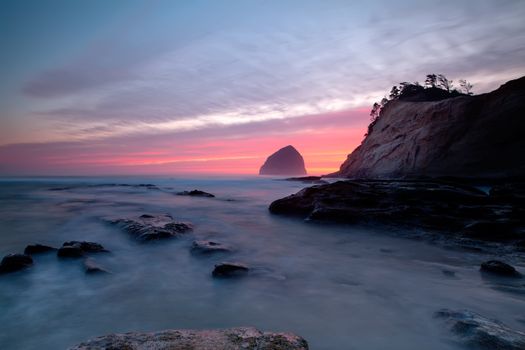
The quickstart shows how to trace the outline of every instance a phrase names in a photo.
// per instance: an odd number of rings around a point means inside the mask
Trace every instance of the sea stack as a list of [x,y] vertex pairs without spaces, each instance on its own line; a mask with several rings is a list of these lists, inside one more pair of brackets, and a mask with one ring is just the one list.
[[307,175],[303,158],[301,155],[292,145],[288,145],[269,156],[260,169],[259,175]]

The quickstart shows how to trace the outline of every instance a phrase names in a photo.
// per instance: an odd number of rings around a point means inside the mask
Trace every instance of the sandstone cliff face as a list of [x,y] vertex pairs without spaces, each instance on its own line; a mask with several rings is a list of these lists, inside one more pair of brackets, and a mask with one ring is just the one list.
[[476,96],[464,96],[429,102],[410,102],[398,100],[389,102],[385,107],[380,118],[373,130],[355,150],[351,153],[335,175],[352,178],[395,178],[417,176],[451,176],[481,178],[492,178],[525,175],[525,77],[506,83],[493,92]]
[[281,149],[269,156],[260,169],[259,175],[305,175],[306,171],[303,157],[301,155],[293,146],[289,145]]

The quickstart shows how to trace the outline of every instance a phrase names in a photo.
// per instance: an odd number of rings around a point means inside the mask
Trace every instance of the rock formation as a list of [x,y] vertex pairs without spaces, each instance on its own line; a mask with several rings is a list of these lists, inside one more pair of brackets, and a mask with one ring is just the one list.
[[484,350],[506,349],[507,350],[520,350],[525,349],[525,333],[511,329],[502,323],[482,316],[476,313],[466,310],[452,310],[444,309],[435,313],[436,318],[444,320],[452,332],[462,340],[468,348]]
[[153,333],[145,333],[133,332],[122,334],[112,334],[95,338],[72,347],[70,350],[121,349],[170,349],[175,350],[194,349],[255,350],[308,350],[308,344],[302,337],[289,333],[278,333],[262,332],[252,327],[242,327],[220,330],[169,330]]
[[269,156],[260,169],[259,175],[306,175],[306,171],[303,157],[301,155],[293,146],[289,145],[281,149]]
[[372,130],[341,166],[339,172],[331,175],[352,178],[393,178],[417,176],[447,176],[481,178],[498,178],[525,175],[525,77],[508,82],[493,92],[475,96],[466,95],[434,101],[394,100],[387,103]]

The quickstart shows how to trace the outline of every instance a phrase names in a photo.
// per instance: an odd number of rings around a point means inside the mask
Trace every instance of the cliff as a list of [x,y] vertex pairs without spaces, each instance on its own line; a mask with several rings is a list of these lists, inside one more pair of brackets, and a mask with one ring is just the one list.
[[306,171],[303,157],[301,155],[293,146],[289,145],[279,150],[268,157],[264,164],[260,167],[259,175],[305,175]]
[[483,178],[495,178],[525,175],[525,77],[510,81],[490,93],[474,96],[462,96],[434,101],[418,101],[396,100],[391,101],[383,108],[380,118],[360,146],[355,149],[341,166],[339,172],[332,175],[351,178],[395,178],[427,176],[445,176]]

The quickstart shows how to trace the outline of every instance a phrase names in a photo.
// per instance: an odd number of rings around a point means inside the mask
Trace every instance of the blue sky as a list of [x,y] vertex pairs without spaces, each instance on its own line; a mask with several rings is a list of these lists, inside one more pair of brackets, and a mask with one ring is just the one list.
[[[475,92],[489,91],[505,81],[523,75],[525,70],[525,1],[372,1],[362,2],[340,1],[118,1],[59,1],[1,0],[0,5],[0,74],[0,145],[70,143],[117,139],[141,135],[143,140],[152,140],[159,135],[178,137],[191,131],[195,142],[211,128],[221,127],[225,139],[239,137],[239,127],[257,129],[264,123],[261,135],[277,133],[267,121],[291,120],[299,133],[311,129],[304,116],[364,108],[382,97],[390,86],[401,81],[423,80],[426,73],[443,73],[455,80],[465,78],[473,82]],[[366,124],[368,116],[354,114],[347,126]],[[340,146],[350,151],[354,143]]]

